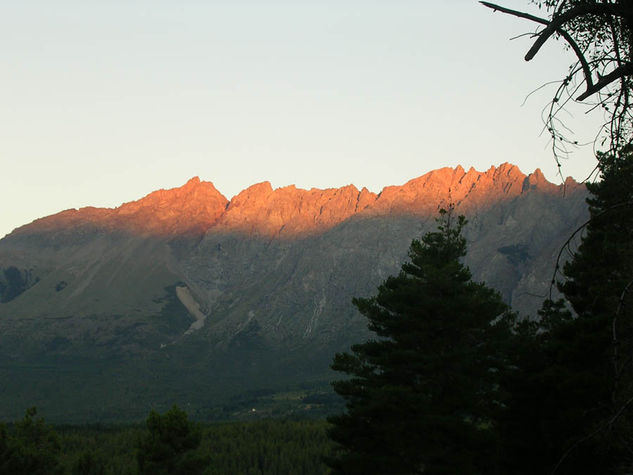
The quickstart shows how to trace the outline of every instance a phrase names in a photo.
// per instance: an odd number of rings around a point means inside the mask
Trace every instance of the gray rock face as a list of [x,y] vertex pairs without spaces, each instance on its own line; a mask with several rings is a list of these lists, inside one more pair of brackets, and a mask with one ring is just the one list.
[[210,184],[194,179],[181,188],[156,192],[114,210],[89,208],[62,212],[19,228],[0,242],[0,377],[13,382],[0,396],[0,418],[15,417],[23,411],[20,403],[42,407],[52,420],[113,420],[144,416],[149,406],[185,402],[200,412],[246,391],[314,384],[329,380],[328,365],[333,353],[367,337],[366,322],[350,303],[353,296],[371,296],[386,277],[399,271],[411,240],[434,228],[438,207],[451,203],[470,220],[465,232],[470,247],[466,260],[475,278],[497,288],[512,307],[527,317],[534,316],[548,290],[560,246],[587,217],[585,188],[571,181],[560,187],[547,183],[538,170],[527,177],[510,164],[483,173],[459,168],[438,170],[377,195],[351,186],[329,190],[272,189],[268,183],[251,187],[229,202]]

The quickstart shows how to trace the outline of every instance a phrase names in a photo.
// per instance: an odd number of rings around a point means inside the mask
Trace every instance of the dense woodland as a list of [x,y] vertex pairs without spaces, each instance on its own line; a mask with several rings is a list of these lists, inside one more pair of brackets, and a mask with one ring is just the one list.
[[0,429],[0,474],[135,474],[139,473],[222,474],[317,474],[328,473],[322,458],[331,452],[332,444],[326,433],[328,424],[322,420],[267,419],[258,421],[217,423],[202,425],[189,421],[186,414],[175,407],[163,414],[152,412],[144,425],[118,426],[50,426],[31,409],[23,419]]
[[633,468],[633,319],[631,314],[633,279],[633,148],[625,147],[618,156],[599,154],[600,181],[588,184],[590,220],[578,230],[579,240],[572,246],[573,235],[561,251],[549,298],[544,301],[538,316],[521,320],[503,302],[499,294],[482,283],[473,282],[468,268],[461,262],[468,249],[461,232],[466,223],[464,216],[455,217],[451,211],[442,211],[437,229],[412,242],[409,257],[398,276],[387,278],[374,298],[353,300],[377,337],[335,356],[333,368],[349,376],[334,383],[334,389],[346,400],[347,412],[330,418],[330,435],[337,444],[334,454],[326,460],[336,474],[388,473],[479,474],[629,474]]

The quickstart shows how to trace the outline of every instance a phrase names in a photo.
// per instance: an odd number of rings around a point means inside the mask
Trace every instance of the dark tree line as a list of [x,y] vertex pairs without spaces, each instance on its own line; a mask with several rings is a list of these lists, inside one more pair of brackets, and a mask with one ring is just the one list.
[[346,399],[347,413],[333,418],[331,435],[339,447],[329,462],[335,473],[610,474],[633,474],[633,316],[630,308],[633,289],[633,117],[630,106],[633,89],[633,2],[629,0],[547,0],[531,2],[548,13],[545,18],[483,1],[485,7],[532,21],[537,27],[533,33],[534,43],[524,58],[530,61],[550,38],[561,38],[577,57],[562,80],[543,116],[557,162],[578,142],[568,139],[568,130],[560,117],[570,102],[584,102],[591,109],[603,109],[606,120],[593,143],[607,151],[597,153],[598,182],[588,184],[590,220],[580,229],[581,243],[561,270],[558,266],[553,283],[565,298],[545,301],[536,319],[518,320],[501,307],[494,310],[495,292],[488,294],[490,312],[471,318],[481,303],[473,294],[457,299],[472,282],[459,260],[464,253],[460,222],[452,226],[444,215],[437,230],[412,243],[409,263],[403,265],[400,275],[388,279],[373,298],[354,301],[377,338],[352,348],[352,352],[335,356],[333,368],[348,375],[348,379],[334,383],[335,390]]
[[329,462],[335,473],[347,474],[388,473],[486,473],[497,446],[495,428],[500,408],[499,382],[500,370],[504,363],[501,349],[509,338],[512,316],[498,293],[483,284],[472,282],[469,270],[459,261],[466,254],[466,243],[461,233],[465,220],[442,210],[437,231],[428,233],[412,243],[409,253],[410,262],[404,263],[400,275],[388,278],[379,288],[377,296],[367,299],[355,299],[354,303],[369,320],[369,327],[376,335],[375,339],[352,347],[352,353],[337,354],[332,368],[350,374],[351,378],[334,383],[334,389],[347,400],[347,413],[330,419],[334,426],[329,434],[343,448]]
[[326,474],[328,470],[322,459],[329,454],[332,444],[326,434],[327,423],[322,420],[286,420],[267,419],[254,421],[201,424],[190,421],[184,411],[175,407],[164,413],[151,412],[144,425],[122,426],[50,426],[31,409],[24,419],[8,425],[0,425],[0,475],[43,474],[104,475],[179,473],[215,475],[234,474],[294,474],[313,475]]
[[61,449],[59,438],[53,429],[46,424],[42,418],[38,418],[36,408],[31,408],[26,411],[24,418],[16,423],[11,432],[8,431],[6,426],[0,424],[0,474],[23,474],[42,475],[62,473],[62,467],[59,462],[59,457]]
[[[541,311],[541,319],[526,332],[522,369],[516,376],[517,395],[510,406],[510,424],[517,424],[516,431],[527,430],[538,420],[539,431],[531,441],[539,455],[529,461],[537,467],[548,467],[558,473],[630,473],[633,468],[633,317],[632,309],[633,261],[633,154],[627,148],[619,158],[602,154],[599,163],[602,181],[587,185],[591,194],[588,200],[590,215],[581,244],[571,260],[564,265],[558,286],[566,299],[555,301],[547,300]],[[517,456],[528,446],[516,443],[513,456]],[[537,407],[531,404],[526,394],[533,400],[542,401]]]
[[353,300],[361,313],[366,316],[375,338],[335,357],[333,368],[349,376],[333,385],[346,402],[346,413],[331,418],[331,436],[339,448],[328,462],[335,473],[524,474],[633,474],[633,207],[633,148],[625,148],[619,156],[599,155],[600,181],[588,185],[590,220],[584,229],[580,245],[558,275],[557,285],[564,299],[545,301],[537,318],[520,320],[509,311],[495,291],[472,281],[469,271],[460,261],[466,250],[461,231],[465,221],[443,212],[438,229],[412,242],[407,262],[398,276],[387,278],[374,298]]

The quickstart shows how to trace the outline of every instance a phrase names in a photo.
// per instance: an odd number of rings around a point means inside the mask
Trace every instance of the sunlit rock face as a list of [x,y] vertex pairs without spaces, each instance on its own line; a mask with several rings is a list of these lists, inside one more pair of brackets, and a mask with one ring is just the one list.
[[57,231],[70,231],[85,228],[134,233],[152,236],[200,235],[209,232],[237,232],[254,236],[275,236],[289,238],[322,233],[354,216],[392,216],[403,215],[426,216],[442,207],[453,205],[462,212],[475,210],[533,192],[556,195],[576,192],[585,188],[570,179],[563,185],[555,185],[547,181],[539,169],[526,176],[516,166],[506,163],[482,173],[472,168],[466,172],[462,167],[437,169],[402,185],[386,187],[378,194],[350,185],[340,188],[303,190],[291,185],[273,190],[269,182],[254,184],[237,195],[229,202],[212,184],[195,177],[179,188],[155,191],[137,201],[126,203],[115,209],[93,208],[71,209],[33,222],[14,231],[12,236]]
[[[378,194],[351,186],[333,189],[298,189],[293,186],[274,189],[266,182],[250,186],[229,201],[210,183],[194,178],[181,187],[158,191],[114,209],[86,208],[64,211],[18,228],[0,242],[0,377],[13,378],[16,390],[0,393],[0,412],[32,394],[31,387],[45,388],[29,404],[83,414],[87,420],[97,397],[117,415],[129,410],[129,394],[139,394],[138,417],[143,417],[147,403],[171,401],[179,394],[201,407],[245,391],[329,379],[328,364],[333,354],[368,336],[365,320],[350,303],[353,296],[370,296],[384,279],[400,270],[411,240],[434,228],[438,209],[452,205],[469,220],[465,233],[470,248],[466,260],[475,278],[498,288],[504,299],[523,315],[533,316],[549,289],[559,247],[587,216],[584,187],[569,179],[562,186],[547,182],[539,170],[525,176],[515,165],[505,164],[481,172],[460,167],[435,170],[399,186],[388,186]],[[118,388],[102,395],[73,393],[78,375],[97,386]],[[51,373],[24,369],[46,367],[51,364]],[[72,362],[85,362],[78,370]]]
[[353,184],[342,188],[325,190],[315,189],[305,190],[290,186],[273,190],[269,182],[265,182],[249,187],[233,198],[219,222],[219,228],[224,231],[240,231],[248,234],[290,237],[302,236],[324,232],[361,211],[375,200],[376,195],[364,189],[360,193]]
[[162,190],[156,191],[137,201],[124,204],[115,210],[112,222],[113,227],[119,226],[130,230],[147,234],[166,235],[191,234],[201,233],[215,225],[224,212],[229,201],[209,182],[203,182],[196,176],[190,180],[182,187],[169,190]]
[[[539,169],[527,177],[516,166],[506,163],[498,167],[492,167],[485,172],[478,172],[472,168],[466,172],[460,165],[456,169],[444,168],[433,171],[412,180],[401,186],[391,186],[384,189],[371,207],[372,211],[377,214],[387,212],[406,212],[414,214],[423,214],[436,211],[438,207],[447,207],[452,204],[463,212],[476,209],[515,198],[537,188],[539,193],[555,194],[563,192],[563,187],[548,183]],[[578,185],[570,182],[570,186],[577,190]]]
[[10,236],[61,231],[75,231],[93,229],[114,232],[124,232],[152,236],[165,236],[199,234],[215,225],[225,210],[229,201],[209,182],[203,182],[196,176],[181,187],[168,190],[158,190],[136,201],[125,203],[114,209],[89,207],[80,209],[70,209],[54,215],[39,219],[14,231]]

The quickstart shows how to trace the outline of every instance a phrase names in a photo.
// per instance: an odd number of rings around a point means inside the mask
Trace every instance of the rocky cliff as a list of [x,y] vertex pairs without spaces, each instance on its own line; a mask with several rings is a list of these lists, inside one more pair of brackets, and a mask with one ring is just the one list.
[[411,241],[433,227],[438,208],[452,204],[467,217],[468,263],[475,277],[497,288],[512,306],[525,315],[534,315],[549,287],[555,258],[562,241],[586,218],[585,188],[569,179],[564,185],[549,184],[538,170],[526,176],[514,165],[506,164],[484,171],[443,168],[376,194],[352,185],[337,189],[272,188],[267,182],[251,186],[229,201],[210,183],[194,178],[179,188],[158,191],[114,209],[87,208],[64,211],[18,228],[0,242],[0,376],[14,381],[12,389],[0,393],[0,418],[22,412],[15,402],[23,400],[54,412],[63,421],[75,410],[78,420],[110,420],[143,415],[149,404],[183,403],[183,397],[198,409],[219,404],[247,391],[327,381],[331,355],[368,336],[364,321],[351,304],[351,297],[372,295],[380,281],[399,270]]
[[472,168],[466,172],[462,167],[437,169],[400,186],[386,186],[378,195],[364,188],[360,191],[353,185],[335,189],[298,189],[293,185],[274,190],[269,182],[256,184],[242,191],[229,202],[210,182],[203,182],[196,176],[179,188],[155,191],[137,201],[126,203],[115,209],[86,207],[78,210],[73,209],[40,219],[15,230],[7,239],[12,240],[17,236],[59,232],[76,232],[84,228],[95,229],[111,232],[124,232],[149,236],[193,236],[211,232],[239,232],[249,235],[261,235],[291,238],[322,233],[354,216],[414,215],[421,216],[436,212],[438,207],[452,204],[465,213],[513,199],[535,190],[541,194],[559,195],[572,194],[585,188],[570,179],[563,185],[548,183],[539,169],[526,177],[516,166],[506,163],[482,173]]

